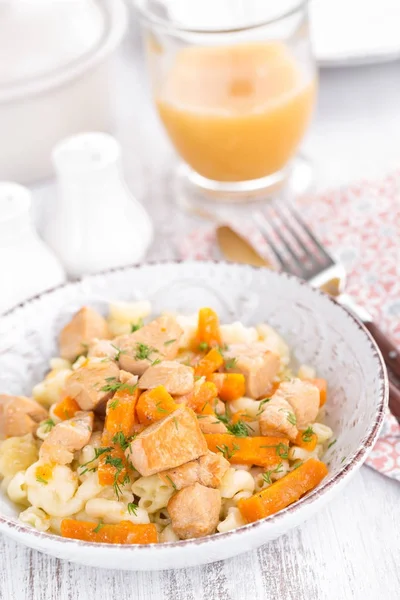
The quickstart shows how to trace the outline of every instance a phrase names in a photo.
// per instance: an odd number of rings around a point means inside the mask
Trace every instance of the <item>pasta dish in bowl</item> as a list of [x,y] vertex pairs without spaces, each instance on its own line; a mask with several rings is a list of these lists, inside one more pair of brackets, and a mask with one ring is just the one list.
[[[324,483],[339,470],[336,447],[344,442],[351,452],[351,430],[357,430],[357,423],[344,422],[336,407],[347,400],[346,391],[332,376],[331,365],[325,369],[313,340],[314,350],[303,354],[276,327],[276,310],[245,309],[245,323],[240,311],[227,309],[219,292],[213,304],[201,305],[196,292],[196,311],[181,310],[182,289],[177,303],[162,291],[149,301],[141,297],[109,302],[96,296],[88,303],[80,292],[76,293],[74,309],[55,317],[52,344],[55,352],[43,380],[18,393],[6,388],[0,398],[0,471],[2,492],[13,508],[17,530],[31,531],[36,539],[45,539],[50,546],[64,542],[108,549],[112,545],[121,552],[126,548],[178,548],[249,531],[258,523],[277,523],[293,510],[323,496]],[[282,317],[300,340],[304,334],[298,307],[302,302],[289,295],[298,324],[282,305]],[[272,274],[272,278],[297,286],[344,314],[343,310],[294,279]],[[212,265],[218,271],[235,269],[256,275],[262,271],[224,265]],[[362,380],[353,363],[347,365],[350,377],[357,386]],[[311,333],[318,336],[318,318],[311,323]],[[343,470],[352,457],[343,455],[339,457]],[[136,268],[137,273],[156,268],[162,270],[162,266]],[[332,357],[341,349],[334,340]],[[165,563],[141,568],[167,568]],[[185,265],[174,265],[178,275]],[[108,276],[123,276],[126,269]],[[370,360],[380,367],[376,354]],[[93,276],[94,292],[99,279]],[[328,347],[325,331],[322,346]],[[184,287],[197,287],[193,280]]]

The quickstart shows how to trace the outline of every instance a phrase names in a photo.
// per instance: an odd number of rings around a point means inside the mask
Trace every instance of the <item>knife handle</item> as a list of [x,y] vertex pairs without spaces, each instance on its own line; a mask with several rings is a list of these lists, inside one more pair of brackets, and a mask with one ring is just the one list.
[[376,342],[381,352],[386,365],[400,378],[400,351],[390,337],[381,330],[373,321],[370,322],[364,322],[364,324],[369,331]]

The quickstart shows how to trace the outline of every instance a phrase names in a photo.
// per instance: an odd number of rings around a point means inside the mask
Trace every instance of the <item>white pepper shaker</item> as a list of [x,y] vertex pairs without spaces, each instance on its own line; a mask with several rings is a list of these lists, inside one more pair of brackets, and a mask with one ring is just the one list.
[[58,193],[54,215],[48,222],[44,234],[46,240],[56,253],[64,265],[69,276],[74,277],[95,273],[103,270],[138,262],[143,259],[152,239],[153,228],[150,219],[142,206],[133,196],[126,185],[120,164],[120,146],[111,135],[99,132],[79,134],[63,140],[53,149],[53,159],[58,179]]
[[65,282],[65,273],[55,256],[39,237],[34,228],[30,215],[31,203],[31,195],[28,189],[15,183],[9,182],[0,182],[0,314],[24,300],[45,290]]

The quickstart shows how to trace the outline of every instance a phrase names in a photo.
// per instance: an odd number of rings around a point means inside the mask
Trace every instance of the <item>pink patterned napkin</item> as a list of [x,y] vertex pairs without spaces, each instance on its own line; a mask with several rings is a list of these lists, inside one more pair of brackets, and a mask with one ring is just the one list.
[[[400,171],[396,171],[383,179],[375,182],[365,181],[324,193],[316,197],[304,199],[298,202],[304,216],[326,247],[330,249],[345,266],[348,274],[346,291],[368,310],[379,325],[391,335],[400,347]],[[381,435],[367,461],[368,465],[386,475],[400,481],[400,426],[392,415],[388,413]],[[181,256],[186,259],[208,259],[215,256],[215,228],[209,226],[192,232],[182,240],[179,249]],[[249,239],[260,250],[264,250],[261,239],[254,239],[254,231],[248,230]],[[247,232],[241,228],[242,236]]]

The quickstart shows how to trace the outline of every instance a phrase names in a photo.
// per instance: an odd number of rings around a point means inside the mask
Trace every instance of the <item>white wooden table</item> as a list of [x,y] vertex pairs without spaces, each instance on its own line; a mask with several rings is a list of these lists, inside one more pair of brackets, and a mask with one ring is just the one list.
[[[254,552],[226,561],[188,570],[147,573],[119,572],[83,567],[47,557],[18,545],[0,536],[0,600],[134,600],[138,599],[193,600],[398,600],[400,596],[400,485],[363,466],[341,496],[316,517],[288,535]],[[373,176],[400,164],[400,63],[322,73],[319,106],[312,130],[305,144],[305,150],[316,166],[317,188],[333,187],[356,178]],[[116,100],[117,134],[123,146],[127,179],[132,189],[148,208],[154,219],[157,230],[156,241],[149,258],[171,258],[175,256],[174,238],[193,224],[187,217],[177,214],[172,204],[171,173],[175,158],[153,113],[143,68],[138,37],[133,34],[126,42],[117,63]],[[53,186],[45,185],[36,190],[36,214],[39,224],[44,221]]]

